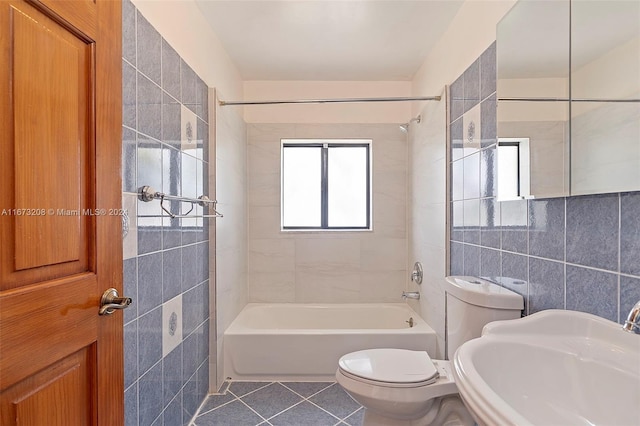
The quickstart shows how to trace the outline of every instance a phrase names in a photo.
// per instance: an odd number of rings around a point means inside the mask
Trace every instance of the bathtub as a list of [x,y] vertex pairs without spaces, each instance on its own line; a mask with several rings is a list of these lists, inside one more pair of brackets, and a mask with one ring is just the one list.
[[[333,381],[339,358],[346,353],[364,349],[390,347],[426,351],[433,357],[436,352],[436,332],[405,303],[356,304],[251,304],[247,305],[224,333],[223,343],[225,376],[237,380],[302,381]],[[413,317],[414,326],[410,327],[408,322]]]

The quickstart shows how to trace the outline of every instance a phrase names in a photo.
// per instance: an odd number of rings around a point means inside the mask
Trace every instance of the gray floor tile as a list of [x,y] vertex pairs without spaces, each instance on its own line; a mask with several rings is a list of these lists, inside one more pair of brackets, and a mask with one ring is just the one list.
[[269,385],[272,382],[232,382],[230,386],[229,385],[229,389],[235,396],[241,397],[251,392]]
[[342,419],[350,415],[362,406],[356,403],[339,385],[335,384],[317,394],[308,400],[326,410],[341,419]]
[[201,415],[213,409],[221,406],[237,398],[234,395],[230,393],[219,395],[209,395],[206,400],[200,411]]
[[259,416],[239,401],[234,401],[198,417],[195,422],[197,426],[255,426],[264,422],[264,419]]
[[364,412],[364,408],[361,408],[350,416],[345,419],[344,420],[345,424],[347,424],[351,426],[360,426],[363,424]]
[[287,409],[302,400],[300,396],[278,383],[274,383],[268,386],[251,393],[243,397],[242,401],[266,419],[267,419]]
[[283,385],[304,397],[307,398],[325,389],[335,382],[282,382],[282,386]]
[[340,420],[306,401],[305,401],[270,419],[269,422],[275,426],[300,426],[304,425],[323,426],[332,426],[337,424]]

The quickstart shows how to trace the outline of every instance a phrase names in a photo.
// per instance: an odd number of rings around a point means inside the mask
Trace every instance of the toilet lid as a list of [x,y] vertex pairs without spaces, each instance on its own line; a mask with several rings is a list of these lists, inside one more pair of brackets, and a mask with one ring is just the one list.
[[398,384],[406,384],[423,385],[435,382],[438,377],[438,372],[426,351],[416,351],[400,349],[372,349],[350,353],[341,357],[339,361],[339,368],[350,375],[374,381]]

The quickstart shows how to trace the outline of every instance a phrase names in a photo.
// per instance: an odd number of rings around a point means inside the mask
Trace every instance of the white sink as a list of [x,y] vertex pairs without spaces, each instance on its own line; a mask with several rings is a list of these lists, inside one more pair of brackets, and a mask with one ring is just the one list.
[[454,355],[454,377],[462,398],[479,425],[591,425],[614,425],[627,426],[640,424],[640,336],[623,330],[621,325],[590,314],[561,310],[547,310],[516,320],[493,322],[484,327],[482,337],[464,343]]

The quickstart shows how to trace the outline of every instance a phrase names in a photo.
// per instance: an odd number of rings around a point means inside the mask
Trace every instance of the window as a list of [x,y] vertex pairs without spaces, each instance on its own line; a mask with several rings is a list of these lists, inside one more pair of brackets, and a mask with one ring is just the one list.
[[330,141],[308,140],[282,140],[282,229],[336,230],[341,229],[370,229],[371,219],[371,207],[370,158],[371,140],[334,140]]

